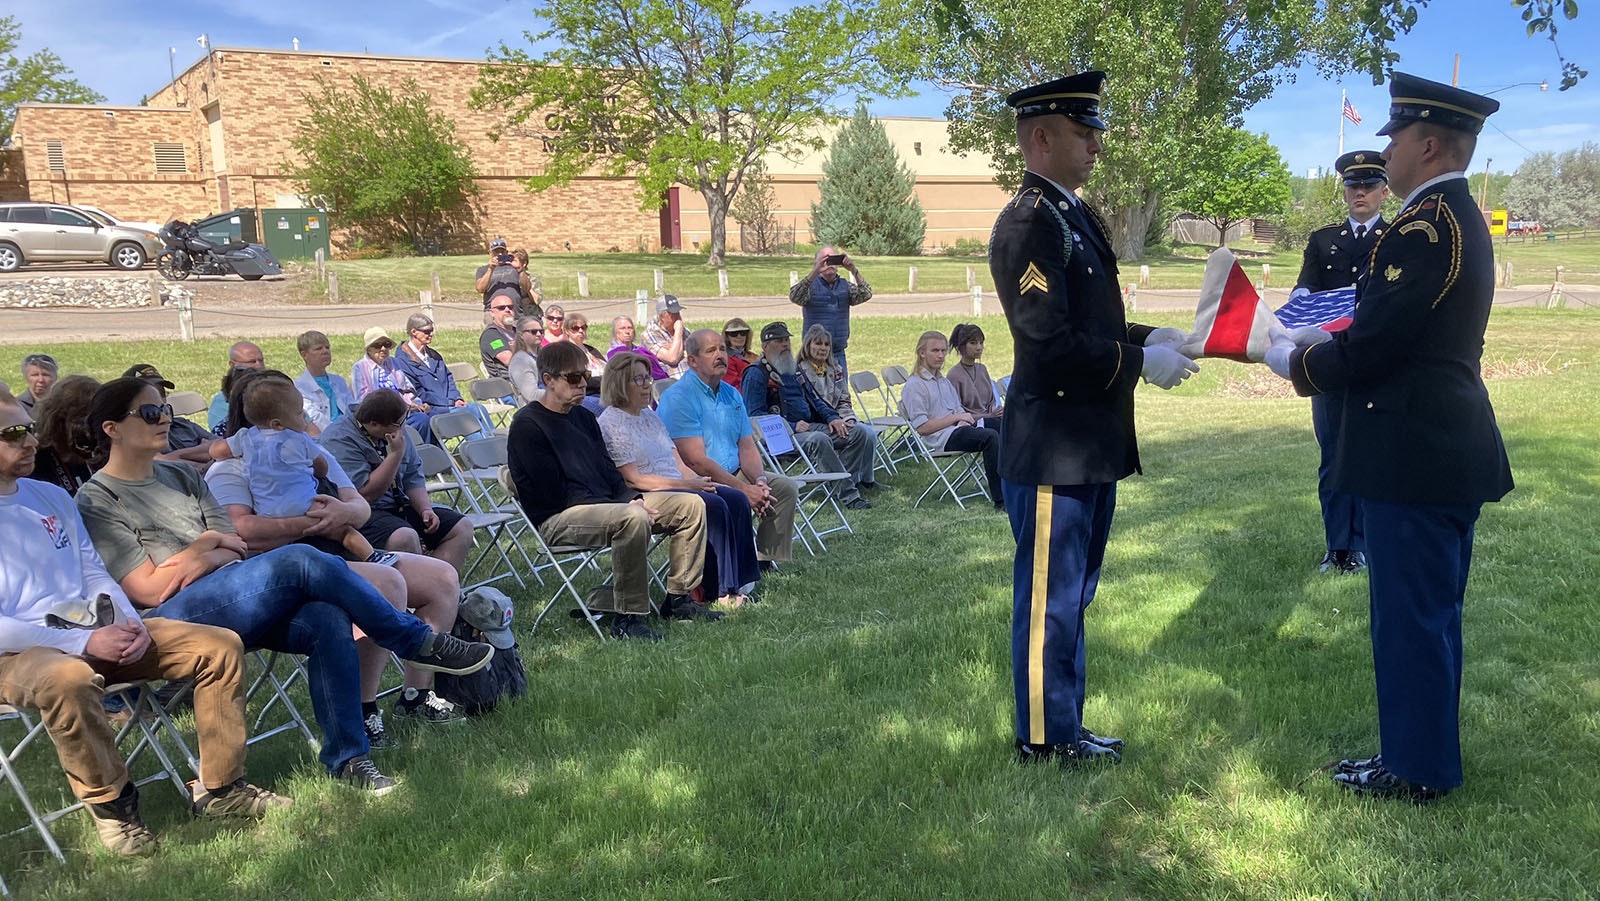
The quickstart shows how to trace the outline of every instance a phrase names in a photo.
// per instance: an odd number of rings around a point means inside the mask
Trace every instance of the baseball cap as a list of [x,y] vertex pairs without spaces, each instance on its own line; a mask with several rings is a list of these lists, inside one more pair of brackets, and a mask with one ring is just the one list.
[[500,590],[485,585],[467,592],[459,608],[458,617],[484,633],[486,640],[495,648],[501,650],[509,649],[515,645],[515,637],[510,627],[515,609],[510,598]]
[[786,324],[781,321],[770,323],[763,328],[760,335],[760,340],[764,343],[769,341],[778,340],[791,337],[791,333]]
[[675,295],[665,294],[655,302],[655,309],[658,314],[667,312],[676,313],[681,313],[682,306],[678,298]]
[[141,379],[169,390],[176,388],[175,384],[164,378],[153,364],[143,363],[129,368],[122,377]]
[[497,237],[492,239],[489,246],[491,250],[499,250],[504,251],[507,247],[507,243],[503,237]]

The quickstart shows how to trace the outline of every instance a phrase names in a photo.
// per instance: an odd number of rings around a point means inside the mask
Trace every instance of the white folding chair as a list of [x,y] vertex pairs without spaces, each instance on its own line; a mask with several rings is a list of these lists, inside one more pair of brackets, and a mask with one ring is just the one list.
[[[246,704],[261,700],[262,704],[252,725],[246,745],[253,745],[283,733],[298,730],[312,748],[319,748],[319,742],[290,693],[291,687],[298,681],[307,679],[304,658],[290,653],[258,648],[247,650],[247,657],[260,667],[260,673],[246,686]],[[281,710],[282,720],[268,726],[269,717],[275,709]],[[287,674],[281,676],[278,671],[281,665],[288,668]]]
[[[988,496],[984,483],[982,457],[980,453],[968,451],[931,451],[919,435],[909,444],[917,461],[930,464],[934,472],[934,478],[918,497],[913,507],[918,507],[935,489],[941,489],[940,497],[948,495],[964,510],[965,500]],[[902,418],[910,419],[905,413],[903,402],[897,401],[897,406]],[[969,480],[972,484],[972,491],[963,492],[962,488]]]
[[[548,613],[563,596],[569,596],[576,605],[585,620],[602,642],[607,638],[599,626],[597,618],[576,586],[575,580],[584,568],[598,568],[597,559],[610,552],[610,547],[590,547],[574,545],[550,545],[536,528],[530,528],[533,550],[538,560],[535,570],[553,570],[559,582],[553,594],[546,600],[533,624],[530,634],[535,631]],[[499,481],[505,494],[515,502],[516,490],[508,468],[502,468],[499,473]]]
[[455,362],[447,364],[447,368],[459,386],[468,384],[479,376],[476,369],[470,362]]
[[194,391],[172,391],[167,396],[167,403],[173,407],[173,417],[193,417],[207,412],[209,408],[209,402],[203,395]]
[[678,381],[677,377],[670,376],[665,378],[655,380],[653,384],[653,396],[655,400],[659,401],[663,393]]
[[[460,489],[458,496],[469,502],[459,511],[473,527],[475,537],[481,533],[485,539],[484,543],[474,542],[475,554],[463,568],[461,578],[462,590],[466,591],[512,577],[521,587],[526,585],[507,551],[508,546],[516,550],[531,569],[533,565],[512,531],[517,516],[482,506],[464,486],[458,469],[448,453],[433,445],[420,445],[418,449],[425,480],[451,479]],[[504,568],[491,571],[491,575],[474,581],[474,574],[494,559],[498,559]],[[463,447],[469,449],[484,442],[467,442]]]
[[497,428],[508,428],[510,417],[517,409],[514,389],[508,379],[497,377],[487,377],[472,382],[469,387],[473,400],[483,407]]
[[[849,380],[856,404],[864,414],[870,414],[874,407],[884,410],[882,415],[869,415],[863,420],[877,431],[879,438],[877,446],[878,461],[891,473],[898,473],[898,463],[915,459],[915,452],[906,446],[907,442],[919,440],[908,421],[896,414],[877,376],[869,371],[850,372]],[[871,398],[874,394],[877,398],[875,403]]]
[[459,409],[433,417],[430,424],[434,435],[449,454],[453,475],[461,485],[468,504],[462,508],[485,512],[491,511],[495,505],[491,498],[492,488],[498,481],[498,471],[492,468],[475,469],[461,465],[459,461],[459,449],[464,444],[489,438],[482,423],[471,410]]
[[[794,433],[787,420],[775,413],[750,418],[751,428],[766,468],[796,481],[799,495],[795,523],[796,533],[810,554],[816,555],[817,549],[826,550],[823,536],[840,532],[853,532],[844,511],[833,495],[833,490],[843,482],[853,481],[853,476],[846,472],[824,472],[817,467],[794,437]],[[818,520],[829,508],[839,523],[822,529]]]

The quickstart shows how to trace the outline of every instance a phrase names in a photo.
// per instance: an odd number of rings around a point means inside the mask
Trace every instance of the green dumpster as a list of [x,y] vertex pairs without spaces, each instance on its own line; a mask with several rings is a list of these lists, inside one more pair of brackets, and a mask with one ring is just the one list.
[[264,243],[270,253],[278,260],[295,259],[314,259],[317,250],[322,250],[326,258],[329,252],[329,223],[326,211],[314,208],[280,208],[263,210],[261,215]]

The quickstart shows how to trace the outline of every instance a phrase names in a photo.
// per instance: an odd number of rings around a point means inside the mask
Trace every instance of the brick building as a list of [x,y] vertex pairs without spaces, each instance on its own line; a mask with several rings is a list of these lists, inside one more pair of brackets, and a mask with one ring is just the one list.
[[[595,176],[533,195],[520,182],[543,170],[547,159],[545,126],[520,127],[494,141],[487,136],[498,117],[468,105],[482,61],[306,51],[214,48],[139,106],[20,104],[11,149],[0,164],[0,199],[30,199],[98,206],[126,219],[162,221],[175,217],[196,218],[236,207],[279,208],[307,206],[285,173],[292,138],[303,115],[303,95],[317,92],[317,78],[346,79],[359,74],[378,85],[397,86],[409,77],[427,90],[435,109],[451,118],[479,173],[478,234],[461,236],[461,249],[480,247],[488,235],[504,235],[512,245],[551,251],[569,246],[575,251],[690,249],[710,240],[704,200],[692,187],[679,186],[643,210],[633,181]],[[927,246],[932,249],[965,238],[983,239],[1007,196],[994,185],[986,159],[958,157],[949,151],[942,119],[884,119],[884,123],[903,160],[917,176],[919,197],[928,217]],[[810,241],[808,222],[824,155],[816,152],[796,161],[770,158],[780,224],[802,242]],[[729,249],[738,250],[738,228],[729,220]]]

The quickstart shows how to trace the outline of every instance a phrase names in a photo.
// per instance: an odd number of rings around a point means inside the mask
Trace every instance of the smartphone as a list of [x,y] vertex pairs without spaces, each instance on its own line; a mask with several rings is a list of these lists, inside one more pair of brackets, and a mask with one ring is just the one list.
[[833,254],[825,257],[825,262],[829,265],[837,266],[843,264],[846,254]]
[[513,256],[509,254],[499,254],[496,258],[497,265],[511,265],[513,262]]

